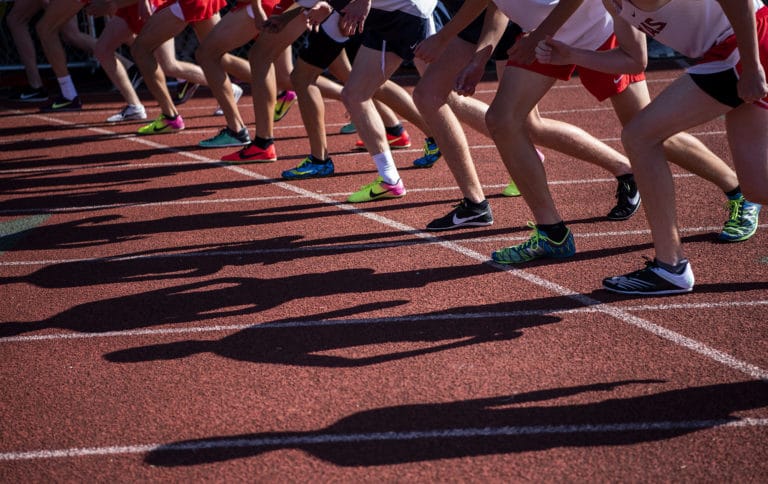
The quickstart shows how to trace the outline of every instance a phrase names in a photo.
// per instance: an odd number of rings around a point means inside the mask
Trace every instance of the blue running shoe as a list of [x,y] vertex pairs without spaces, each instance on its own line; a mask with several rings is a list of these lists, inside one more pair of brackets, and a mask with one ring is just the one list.
[[543,232],[539,230],[533,222],[528,222],[528,226],[533,229],[530,238],[525,242],[518,245],[500,249],[492,253],[492,257],[493,261],[501,264],[514,264],[532,261],[541,258],[565,258],[573,256],[576,252],[573,235],[569,229],[566,238],[559,244],[552,240]]
[[424,150],[424,156],[414,160],[413,165],[418,168],[428,168],[434,165],[438,161],[441,156],[441,153],[434,139],[430,137],[425,139]]
[[758,224],[758,216],[762,205],[747,201],[742,195],[740,198],[728,201],[727,206],[729,210],[729,220],[725,223],[722,231],[719,235],[719,239],[726,242],[735,242],[744,241],[752,237],[756,232]]
[[334,166],[333,161],[329,158],[325,163],[314,163],[308,155],[297,167],[286,171],[282,172],[282,178],[287,180],[325,177],[332,175],[334,172]]

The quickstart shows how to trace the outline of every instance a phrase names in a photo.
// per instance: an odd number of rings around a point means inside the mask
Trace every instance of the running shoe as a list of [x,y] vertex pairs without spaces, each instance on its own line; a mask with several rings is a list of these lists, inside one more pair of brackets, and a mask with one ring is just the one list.
[[695,279],[689,262],[685,260],[685,267],[682,273],[678,274],[661,267],[655,259],[646,261],[646,266],[642,269],[624,275],[607,278],[603,280],[603,287],[611,292],[634,295],[660,295],[686,293],[693,291]]
[[[394,136],[387,133],[386,137],[389,144],[390,148],[395,149],[403,149],[411,147],[411,140],[409,134],[404,129],[399,136]],[[358,140],[355,145],[355,150],[366,150],[365,144],[362,140]]]
[[351,203],[356,203],[373,201],[388,198],[399,198],[406,195],[406,190],[401,180],[398,180],[396,184],[392,185],[385,183],[380,175],[373,182],[362,187],[358,191],[353,193],[348,197],[347,201]]
[[514,264],[532,261],[541,258],[565,258],[573,256],[576,253],[573,235],[569,229],[565,239],[559,243],[552,240],[543,232],[539,230],[533,222],[528,222],[528,227],[533,229],[530,238],[525,242],[521,244],[501,249],[493,252],[492,257],[493,261],[502,264]]
[[501,195],[508,197],[516,197],[521,195],[521,194],[516,184],[512,178],[509,179],[509,184],[502,190]]
[[282,91],[277,95],[274,113],[274,122],[278,122],[287,114],[289,110],[296,101],[297,97],[296,92],[288,90],[289,91]]
[[619,181],[615,196],[617,200],[616,206],[611,209],[607,216],[609,220],[617,221],[626,220],[636,213],[641,203],[641,198],[633,177],[628,181]]
[[69,112],[82,110],[82,104],[79,97],[69,100],[60,95],[51,103],[40,108],[41,112],[49,113],[56,112]]
[[334,172],[334,166],[333,162],[330,158],[326,161],[322,163],[313,162],[310,156],[308,156],[295,168],[288,170],[282,172],[282,178],[290,180],[297,179],[317,178],[331,176]]
[[109,117],[106,121],[112,123],[126,121],[147,119],[147,115],[144,106],[140,104],[138,105],[131,105],[129,104],[122,108],[121,111]]
[[221,160],[237,163],[255,162],[260,163],[273,162],[277,160],[275,145],[271,143],[266,149],[262,149],[252,142],[238,151],[222,157]]
[[424,148],[424,155],[421,157],[413,161],[413,165],[418,168],[428,168],[434,165],[434,163],[438,161],[441,156],[441,153],[434,139],[430,137],[425,139]]
[[488,226],[493,224],[493,218],[490,206],[487,200],[479,204],[473,203],[465,198],[459,202],[451,212],[444,216],[434,220],[427,225],[426,229],[432,231],[448,230],[452,229],[461,228],[483,226]]
[[[238,103],[243,94],[243,90],[237,83],[232,83],[232,88],[235,105]],[[213,116],[223,116],[224,114],[222,109],[219,105],[215,111],[214,110]]]
[[12,101],[29,102],[39,102],[46,101],[50,98],[46,89],[42,87],[38,88],[28,86],[24,88],[13,94],[8,99]]
[[198,89],[200,85],[196,83],[193,83],[185,80],[179,82],[176,88],[176,92],[174,96],[173,101],[175,105],[180,105],[186,103],[195,93]]
[[247,128],[241,128],[240,132],[236,132],[225,126],[218,134],[211,138],[200,141],[198,146],[206,148],[214,148],[240,146],[244,146],[250,144],[251,140]]
[[184,122],[181,115],[177,115],[176,119],[172,120],[167,119],[164,114],[160,114],[153,122],[138,129],[138,135],[148,135],[169,133],[183,130],[185,127]]
[[758,217],[761,209],[761,205],[747,201],[742,195],[740,198],[735,200],[729,200],[726,205],[729,210],[729,220],[725,223],[722,231],[719,235],[719,239],[726,242],[735,242],[744,241],[752,237],[756,232],[758,225]]
[[357,132],[355,125],[352,123],[348,123],[340,128],[340,134],[353,134]]

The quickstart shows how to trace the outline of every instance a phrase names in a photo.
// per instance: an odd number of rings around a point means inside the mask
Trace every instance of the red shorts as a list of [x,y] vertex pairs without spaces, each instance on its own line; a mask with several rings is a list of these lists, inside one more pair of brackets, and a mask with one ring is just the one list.
[[[293,0],[262,0],[261,5],[267,17],[274,15],[278,15],[286,11],[289,7],[296,2]],[[237,2],[231,11],[236,11],[245,9],[251,6],[250,2],[246,0]],[[255,14],[251,11],[249,11],[249,16],[255,19]],[[258,33],[254,38],[254,39],[258,37]]]
[[[118,9],[115,15],[123,19],[127,24],[132,33],[137,34],[141,31],[147,19],[140,19],[138,13],[138,4],[128,6]],[[152,0],[153,12],[155,12],[169,5],[171,0]]]
[[[271,15],[277,15],[282,13],[295,3],[294,0],[262,0],[261,5],[267,17]],[[249,0],[244,0],[242,1],[238,1],[232,9],[234,11],[245,8],[251,4]]]
[[[529,65],[519,64],[510,61],[506,65],[517,67],[562,80],[569,80],[578,68],[578,74],[582,84],[598,101],[602,101],[622,92],[631,84],[645,80],[645,74],[611,74],[592,70],[582,66],[568,65],[542,64],[536,61]],[[616,37],[612,34],[606,42],[597,49],[598,51],[609,50],[619,46]]]
[[219,12],[226,4],[226,0],[178,0],[178,4],[183,15],[185,21],[189,23],[193,23],[209,19]]

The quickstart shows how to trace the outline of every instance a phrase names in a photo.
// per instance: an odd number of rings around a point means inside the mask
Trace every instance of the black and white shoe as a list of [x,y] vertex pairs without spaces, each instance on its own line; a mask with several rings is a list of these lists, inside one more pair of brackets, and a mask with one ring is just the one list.
[[434,220],[427,225],[426,229],[432,231],[448,230],[458,228],[484,226],[488,226],[493,224],[493,218],[490,206],[486,200],[478,204],[471,202],[465,198],[455,206],[451,212],[444,216]]
[[28,102],[35,102],[46,101],[50,98],[45,88],[41,87],[37,88],[30,87],[28,86],[16,92],[9,97],[9,100],[13,101]]
[[624,275],[607,278],[603,280],[603,287],[612,292],[633,295],[661,295],[687,293],[692,291],[694,284],[694,276],[689,262],[684,260],[684,269],[679,274],[660,267],[656,260],[646,260],[646,267]]
[[636,213],[641,203],[640,195],[634,177],[624,181],[619,181],[616,193],[617,205],[608,213],[607,218],[610,220],[617,221],[626,220]]

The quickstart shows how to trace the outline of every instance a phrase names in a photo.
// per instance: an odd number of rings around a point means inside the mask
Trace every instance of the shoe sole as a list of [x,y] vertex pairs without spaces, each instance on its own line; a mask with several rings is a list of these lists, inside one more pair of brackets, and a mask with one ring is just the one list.
[[471,228],[478,227],[489,226],[493,225],[493,221],[489,222],[470,222],[462,224],[446,227],[434,228],[428,227],[424,230],[431,231],[442,231],[458,229],[465,228]]
[[184,127],[180,129],[175,129],[159,131],[148,132],[144,133],[137,131],[137,134],[141,136],[149,136],[167,134],[171,134],[177,132],[183,131]]
[[251,143],[249,141],[245,143],[218,144],[205,144],[202,142],[198,143],[198,146],[204,148],[214,148],[237,147],[241,147],[246,146]]
[[328,177],[333,176],[334,173],[330,173],[328,174],[317,174],[307,175],[289,176],[281,175],[281,178],[285,180],[298,180],[316,178],[324,178]]
[[667,295],[684,294],[692,292],[694,288],[677,289],[673,290],[655,291],[641,292],[643,291],[629,291],[612,288],[603,284],[603,288],[608,291],[613,293],[626,295],[649,296],[660,296]]
[[375,198],[370,198],[363,200],[354,201],[349,198],[347,200],[348,203],[362,203],[373,202],[381,200],[390,199],[395,199],[404,197],[406,195],[406,191],[399,195],[390,195],[386,194],[379,196]]
[[746,241],[756,234],[757,226],[755,226],[754,230],[747,234],[743,236],[736,238],[731,238],[727,236],[719,235],[718,238],[721,242],[730,243]]
[[219,160],[225,163],[237,165],[243,164],[266,163],[271,163],[277,161],[277,157],[273,159],[253,160]]
[[638,210],[639,209],[642,202],[640,202],[631,213],[624,217],[612,217],[609,215],[606,216],[606,219],[612,221],[622,221],[627,220],[633,216]]

